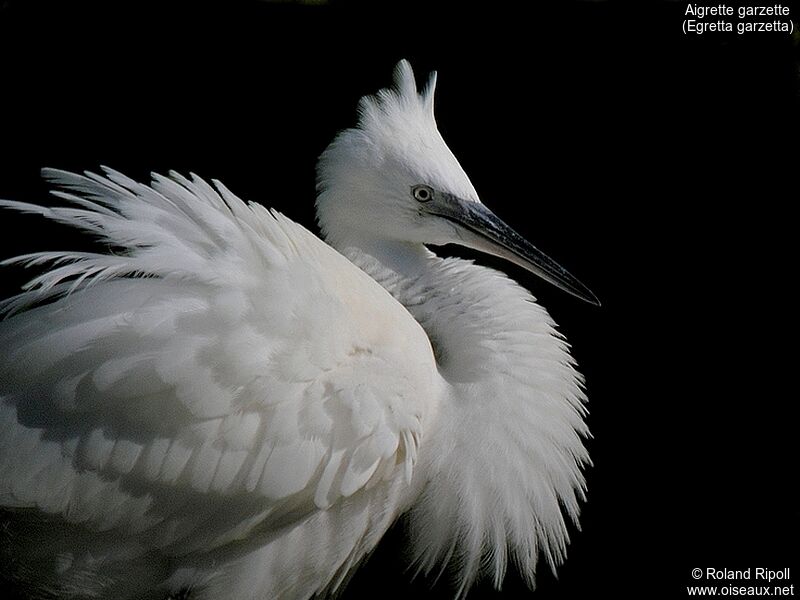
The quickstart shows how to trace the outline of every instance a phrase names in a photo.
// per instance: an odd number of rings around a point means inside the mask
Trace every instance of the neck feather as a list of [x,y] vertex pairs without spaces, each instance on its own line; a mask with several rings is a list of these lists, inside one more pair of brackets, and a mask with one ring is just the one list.
[[498,588],[510,557],[532,587],[537,558],[542,554],[553,569],[563,560],[568,539],[565,515],[576,523],[585,485],[582,469],[589,461],[582,439],[587,436],[582,380],[554,323],[529,293],[501,273],[458,259],[440,259],[422,246],[400,245],[345,247],[342,252],[399,300],[427,332],[435,351],[440,372],[449,385],[438,418],[424,438],[415,472],[415,482],[422,491],[409,514],[414,551],[420,571],[428,572],[451,563],[460,571],[461,595],[481,571],[488,571]]

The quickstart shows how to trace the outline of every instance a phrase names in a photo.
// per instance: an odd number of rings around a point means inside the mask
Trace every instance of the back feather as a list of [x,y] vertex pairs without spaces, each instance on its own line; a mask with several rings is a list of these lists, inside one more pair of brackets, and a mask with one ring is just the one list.
[[[18,530],[40,533],[6,539],[21,566],[16,577],[61,597],[142,597],[156,587],[193,586],[232,598],[305,597],[341,580],[341,573],[367,553],[396,516],[404,487],[410,480],[422,434],[425,409],[436,387],[434,359],[422,329],[382,287],[301,226],[257,204],[246,205],[217,181],[213,187],[197,176],[154,176],[150,187],[107,168],[104,176],[45,170],[45,176],[63,188],[54,194],[73,206],[45,207],[3,200],[0,205],[44,216],[90,233],[115,252],[41,252],[11,259],[4,263],[52,267],[1,306],[8,316],[0,325],[0,505],[11,511],[10,524],[39,523]],[[277,574],[252,579],[253,557]],[[279,570],[288,559],[295,566]]]

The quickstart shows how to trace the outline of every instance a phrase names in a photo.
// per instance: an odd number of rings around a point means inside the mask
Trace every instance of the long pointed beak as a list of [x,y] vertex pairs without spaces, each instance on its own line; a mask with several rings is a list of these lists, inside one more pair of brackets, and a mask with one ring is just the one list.
[[437,193],[433,199],[423,205],[423,211],[444,218],[454,223],[462,245],[508,260],[535,274],[559,288],[582,300],[600,307],[600,301],[588,288],[552,259],[532,245],[482,204],[463,200],[455,196],[444,193]]

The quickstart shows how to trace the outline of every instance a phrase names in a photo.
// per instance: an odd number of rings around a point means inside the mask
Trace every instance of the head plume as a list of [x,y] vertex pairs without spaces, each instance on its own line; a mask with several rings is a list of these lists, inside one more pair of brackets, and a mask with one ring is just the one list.
[[317,204],[318,219],[327,241],[335,246],[352,242],[355,238],[367,236],[375,238],[422,242],[433,242],[430,232],[420,229],[415,220],[417,202],[410,198],[411,186],[423,184],[468,200],[478,201],[477,194],[465,173],[439,133],[434,116],[434,100],[436,74],[432,73],[426,86],[420,91],[417,87],[413,71],[408,61],[402,59],[395,68],[393,86],[361,99],[357,126],[341,132],[321,155],[318,165]]
[[420,133],[437,130],[434,115],[434,98],[437,75],[435,71],[431,73],[427,85],[419,93],[411,64],[406,59],[399,61],[394,70],[393,87],[383,89],[373,95],[363,97],[358,104],[360,117],[358,127],[362,130],[393,135],[412,132]]

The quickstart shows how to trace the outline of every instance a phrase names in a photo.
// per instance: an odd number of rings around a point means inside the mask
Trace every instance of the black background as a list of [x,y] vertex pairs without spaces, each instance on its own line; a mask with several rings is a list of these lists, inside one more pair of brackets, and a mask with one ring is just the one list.
[[[589,386],[592,461],[581,532],[573,531],[568,559],[555,578],[541,565],[536,599],[613,596],[685,598],[692,568],[794,568],[792,584],[800,584],[796,443],[796,224],[798,119],[797,46],[789,34],[683,36],[684,2],[422,3],[396,2],[317,6],[261,3],[43,2],[29,0],[0,3],[0,197],[34,201],[47,200],[38,172],[43,165],[82,171],[106,164],[140,180],[171,168],[221,180],[239,196],[277,208],[313,228],[314,162],[336,131],[355,123],[357,98],[389,84],[394,63],[410,58],[420,80],[438,69],[437,117],[440,129],[488,206],[586,283],[604,303],[600,309],[585,305],[514,268],[480,256],[532,289],[568,336]],[[398,528],[354,578],[343,597],[451,597],[447,583],[407,582]],[[2,213],[0,256],[85,243],[37,219]],[[530,593],[511,575],[502,594],[480,585],[471,598],[518,598]],[[1,279],[4,296],[21,284],[28,273],[6,268]]]

